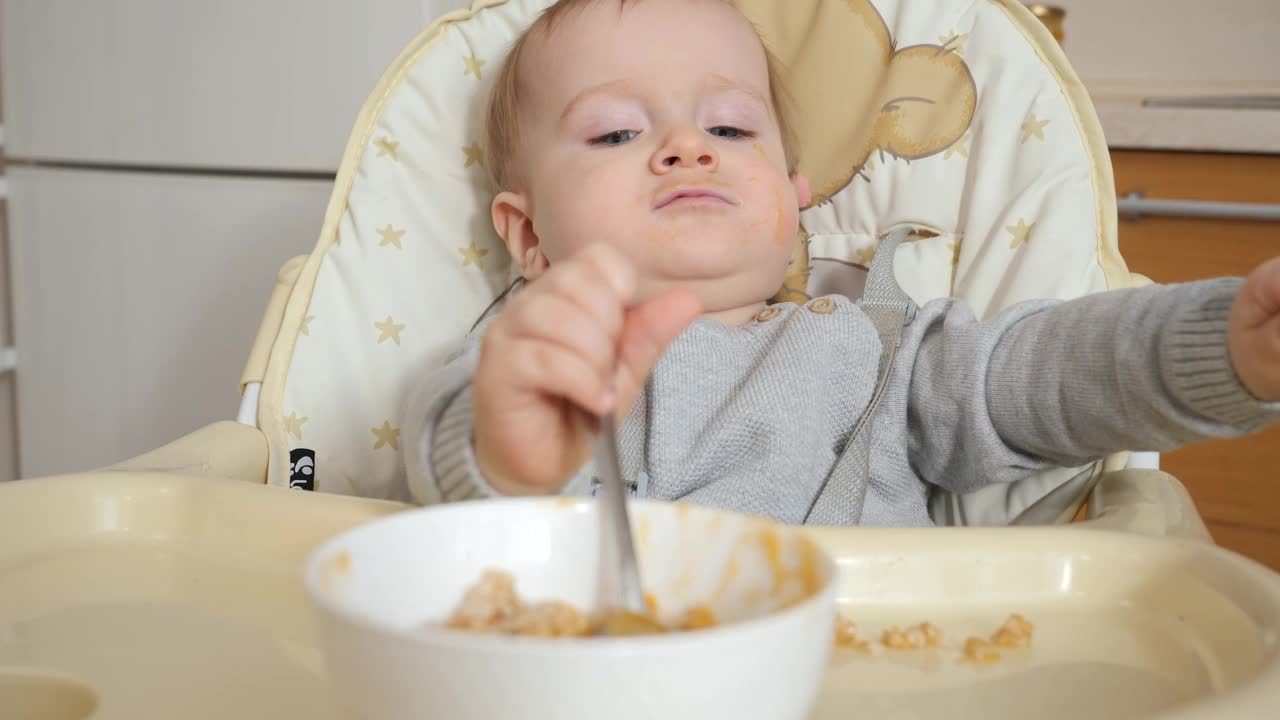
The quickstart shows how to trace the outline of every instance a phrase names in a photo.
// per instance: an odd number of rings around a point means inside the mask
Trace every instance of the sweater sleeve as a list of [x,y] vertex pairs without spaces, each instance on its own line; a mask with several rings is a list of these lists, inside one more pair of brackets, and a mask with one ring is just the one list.
[[1083,465],[1111,453],[1127,450],[1169,450],[1198,440],[1248,434],[1280,419],[1280,403],[1259,402],[1242,386],[1231,365],[1226,342],[1227,316],[1242,280],[1227,279],[1105,292],[1070,301],[1037,301],[1017,305],[981,323],[964,304],[950,299],[927,304],[906,331],[895,370],[909,385],[906,394],[909,460],[922,479],[954,491],[966,492],[991,482],[1009,482],[1046,467]]
[[468,337],[462,349],[438,371],[425,375],[410,394],[402,410],[403,444],[406,478],[411,497],[418,503],[431,504],[480,498],[495,494],[484,481],[476,463],[472,442],[471,386],[479,356],[481,330]]

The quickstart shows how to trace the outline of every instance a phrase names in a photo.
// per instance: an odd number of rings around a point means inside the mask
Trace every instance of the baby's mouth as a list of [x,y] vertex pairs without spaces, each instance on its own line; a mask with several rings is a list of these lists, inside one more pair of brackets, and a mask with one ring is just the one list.
[[717,207],[734,206],[738,204],[729,194],[718,189],[702,185],[684,185],[660,191],[655,195],[653,209],[660,210],[664,208],[685,207]]

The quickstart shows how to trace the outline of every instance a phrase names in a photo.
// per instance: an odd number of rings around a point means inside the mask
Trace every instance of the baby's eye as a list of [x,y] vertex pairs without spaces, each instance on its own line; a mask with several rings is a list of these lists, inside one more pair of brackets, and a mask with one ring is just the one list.
[[614,146],[623,144],[632,140],[640,134],[637,130],[617,130],[589,140],[591,145],[595,145]]
[[730,139],[749,138],[754,138],[756,133],[742,129],[730,126],[717,126],[709,129],[708,132],[714,136]]

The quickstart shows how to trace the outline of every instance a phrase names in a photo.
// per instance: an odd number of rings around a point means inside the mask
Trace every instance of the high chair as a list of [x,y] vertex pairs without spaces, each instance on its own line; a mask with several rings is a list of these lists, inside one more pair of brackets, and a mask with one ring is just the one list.
[[[478,317],[515,277],[504,247],[491,228],[482,142],[484,96],[511,41],[552,0],[475,0],[471,8],[444,15],[410,42],[380,79],[356,119],[314,250],[283,264],[241,379],[241,413],[104,471],[0,487],[0,538],[6,522],[39,535],[43,514],[70,507],[50,543],[115,529],[178,542],[207,562],[220,553],[281,581],[270,596],[256,585],[159,583],[165,591],[229,613],[277,639],[309,672],[316,669],[291,574],[304,551],[334,530],[406,507],[405,448],[416,441],[400,433],[400,405],[416,379],[442,365]],[[963,297],[981,318],[1031,298],[1066,298],[1148,282],[1128,270],[1118,251],[1116,197],[1106,142],[1086,91],[1047,29],[1015,0],[735,0],[787,69],[785,83],[798,109],[799,171],[810,178],[816,201],[801,214],[802,235],[778,303],[835,293],[857,297],[880,239],[895,228],[912,227],[914,239],[897,250],[895,276],[917,304],[943,296]],[[874,618],[904,607],[948,615],[948,596],[970,611],[1002,598],[1035,604],[1057,592],[1102,593],[1124,607],[1173,601],[1192,625],[1220,610],[1230,628],[1206,641],[1206,676],[1160,665],[1188,684],[1209,677],[1215,704],[1176,717],[1242,717],[1280,696],[1275,638],[1280,626],[1280,576],[1215,547],[1179,480],[1152,467],[1152,457],[1121,454],[1082,468],[1063,468],[964,496],[936,493],[930,505],[935,523],[946,526],[1058,525],[1070,522],[1087,503],[1087,519],[1067,529],[813,530],[840,553],[869,552],[841,599],[875,606]],[[0,695],[4,688],[4,624],[43,613],[35,592],[5,597],[5,560],[42,547],[31,538],[0,548]],[[996,683],[987,691],[1031,697],[1050,685]],[[1098,625],[1125,634],[1141,617],[1111,614]],[[157,566],[130,561],[136,579]],[[1011,548],[1005,532],[1028,533]],[[1236,604],[1209,598],[1212,587]],[[1148,661],[1173,663],[1153,650]]]
[[[801,216],[803,234],[779,302],[839,292],[856,298],[880,238],[895,227],[911,226],[917,239],[897,252],[896,277],[917,303],[948,295],[964,298],[981,317],[1030,298],[1064,298],[1147,282],[1128,271],[1118,251],[1116,201],[1107,147],[1089,98],[1054,40],[1035,18],[1014,2],[851,2],[737,0],[789,71],[785,86],[795,101],[801,172],[809,176],[817,199]],[[490,226],[482,144],[484,95],[514,35],[546,3],[535,0],[489,1],[447,16],[405,48],[378,84],[356,120],[315,250],[283,265],[242,376],[240,426],[215,424],[119,467],[150,470],[208,465],[200,472],[282,487],[408,501],[400,434],[400,405],[415,379],[443,364],[476,319],[514,277],[503,245]],[[936,492],[930,510],[939,525],[1055,524],[1071,520],[1088,499],[1089,516],[1111,527],[1209,537],[1177,479],[1149,469],[1153,458],[1120,455],[1084,468],[1061,469],[963,496]]]

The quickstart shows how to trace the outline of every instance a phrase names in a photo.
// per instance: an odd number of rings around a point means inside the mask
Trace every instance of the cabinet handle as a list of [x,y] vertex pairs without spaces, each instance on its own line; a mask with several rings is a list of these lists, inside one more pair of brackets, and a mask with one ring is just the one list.
[[1280,221],[1280,204],[1247,203],[1191,200],[1151,199],[1138,192],[1132,192],[1117,199],[1117,207],[1120,213],[1130,219],[1136,219],[1145,215],[1265,221]]
[[0,375],[17,370],[17,352],[15,348],[11,347],[0,347]]

